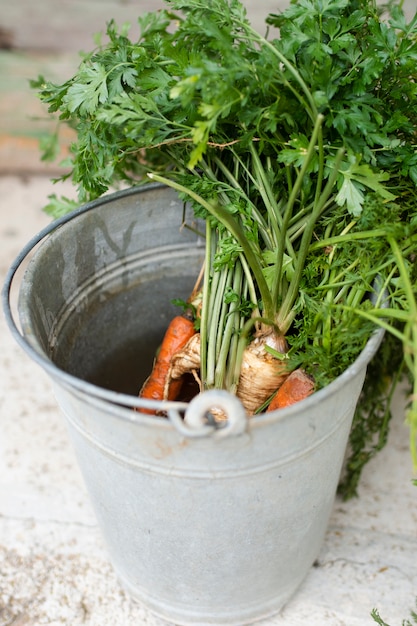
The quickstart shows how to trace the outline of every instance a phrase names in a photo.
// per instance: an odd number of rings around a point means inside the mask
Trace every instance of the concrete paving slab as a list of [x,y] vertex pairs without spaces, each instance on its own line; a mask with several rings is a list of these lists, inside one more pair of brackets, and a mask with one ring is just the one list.
[[[64,420],[55,403],[49,381],[43,371],[30,361],[13,339],[0,315],[0,626],[39,626],[43,624],[75,626],[169,626],[149,612],[143,605],[130,599],[120,586],[109,564],[106,551],[66,431]],[[262,622],[260,626],[363,626],[375,624],[370,615],[375,606],[389,626],[398,626],[409,616],[417,594],[417,489],[410,482],[413,476],[408,449],[408,431],[404,422],[405,398],[399,392],[388,447],[371,462],[364,472],[359,498],[348,502],[336,501],[323,547],[318,560],[298,592],[279,615]],[[0,180],[0,278],[3,283],[7,269],[24,244],[50,220],[41,210],[49,194],[56,190],[47,177],[2,176]],[[69,184],[60,190],[69,196],[73,193]]]

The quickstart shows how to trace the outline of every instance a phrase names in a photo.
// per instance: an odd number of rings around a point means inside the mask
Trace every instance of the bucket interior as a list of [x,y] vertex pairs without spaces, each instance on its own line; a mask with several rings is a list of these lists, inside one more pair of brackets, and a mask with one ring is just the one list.
[[[193,288],[204,259],[204,243],[198,233],[184,227],[183,205],[168,188],[149,189],[142,188],[135,192],[116,194],[53,232],[37,251],[26,272],[19,294],[19,312],[22,326],[30,343],[60,369],[79,378],[114,391],[136,395],[151,369],[156,352],[170,320],[182,310],[172,302],[176,299],[187,300]],[[194,218],[189,213],[189,224]]]
[[186,298],[192,288],[195,275],[169,277],[150,275],[148,280],[144,280],[126,290],[113,293],[104,300],[89,301],[80,318],[75,321],[70,316],[60,330],[60,337],[51,353],[51,359],[61,369],[81,379],[118,392],[136,395],[150,372],[154,358],[170,320],[182,311],[171,303],[174,298]]

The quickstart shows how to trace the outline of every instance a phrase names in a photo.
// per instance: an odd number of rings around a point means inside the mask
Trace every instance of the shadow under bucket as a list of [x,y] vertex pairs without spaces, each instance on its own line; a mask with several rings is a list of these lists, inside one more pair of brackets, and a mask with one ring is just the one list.
[[[320,551],[334,500],[354,410],[363,382],[367,365],[380,343],[382,332],[376,332],[356,361],[335,381],[297,405],[247,420],[239,400],[224,391],[205,392],[189,403],[156,403],[135,397],[150,368],[155,349],[176,309],[171,303],[172,298],[188,298],[204,259],[204,245],[191,211],[184,218],[191,228],[183,227],[183,205],[172,190],[158,186],[146,186],[110,195],[79,209],[40,234],[34,243],[49,235],[35,253],[21,282],[19,299],[20,331],[12,318],[9,296],[14,274],[34,245],[29,244],[10,271],[3,294],[6,316],[16,340],[51,377],[113,565],[122,584],[136,598],[165,619],[190,626],[250,623],[279,611],[300,585]],[[207,411],[214,406],[223,408],[228,417],[227,425],[218,431],[204,422]],[[160,405],[170,418],[148,416],[132,409]]]

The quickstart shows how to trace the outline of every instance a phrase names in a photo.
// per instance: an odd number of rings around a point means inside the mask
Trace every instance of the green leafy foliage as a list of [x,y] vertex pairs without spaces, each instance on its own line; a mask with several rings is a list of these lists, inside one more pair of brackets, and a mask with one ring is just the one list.
[[[313,373],[319,385],[325,385],[355,359],[376,325],[385,327],[404,349],[397,360],[398,346],[384,341],[377,369],[388,385],[369,384],[367,397],[353,427],[349,494],[354,493],[363,463],[385,444],[388,426],[390,390],[402,361],[417,386],[417,311],[416,298],[417,218],[416,203],[417,165],[416,133],[417,121],[417,17],[407,24],[400,4],[393,2],[382,12],[372,0],[294,0],[282,14],[267,16],[267,23],[279,28],[279,37],[267,39],[252,29],[240,0],[167,0],[167,9],[140,16],[141,33],[137,41],[129,40],[126,30],[109,22],[106,41],[83,59],[76,74],[60,86],[41,78],[31,83],[53,116],[75,129],[77,138],[72,146],[70,173],[82,201],[93,199],[119,183],[138,183],[148,174],[173,186],[207,224],[206,271],[207,308],[202,319],[202,334],[217,347],[203,347],[208,384],[233,387],[237,345],[254,319],[266,320],[289,338],[291,357]],[[413,455],[417,463],[417,398],[409,413]],[[67,203],[53,199],[48,210],[61,214]],[[53,142],[45,146],[45,157],[54,156]],[[381,315],[381,292],[389,303]]]
[[349,440],[350,446],[348,458],[345,464],[345,471],[339,486],[339,492],[345,500],[356,495],[363,468],[387,443],[391,413],[391,404],[394,392],[402,374],[402,353],[400,341],[388,332],[384,337],[383,342],[376,356],[369,364],[364,384],[354,418]]
[[[371,616],[376,623],[380,626],[391,626],[385,622],[381,617],[377,609],[372,609]],[[411,619],[403,619],[401,626],[413,626],[417,624],[417,612],[411,611],[410,615]],[[416,609],[417,607],[417,600],[416,602]]]
[[74,200],[68,199],[67,197],[63,196],[58,197],[56,194],[52,194],[48,196],[49,202],[44,208],[44,211],[49,215],[57,219],[75,209],[79,204]]

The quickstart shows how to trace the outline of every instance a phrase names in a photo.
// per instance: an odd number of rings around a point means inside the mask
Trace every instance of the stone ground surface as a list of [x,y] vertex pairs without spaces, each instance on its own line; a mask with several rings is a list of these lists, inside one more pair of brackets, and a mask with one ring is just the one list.
[[[169,626],[125,594],[112,571],[67,434],[64,420],[55,402],[48,378],[18,347],[0,313],[0,626]],[[364,626],[375,623],[369,615],[375,606],[389,626],[400,626],[414,608],[417,591],[417,490],[411,485],[412,473],[408,451],[408,433],[404,421],[404,400],[399,394],[388,446],[366,469],[358,498],[349,502],[336,501],[318,562],[281,614],[263,622],[262,626]],[[138,13],[162,6],[161,0],[61,0],[58,12],[56,0],[0,0],[0,283],[21,247],[49,221],[40,209],[55,190],[49,179],[54,170],[39,161],[38,137],[51,126],[43,119],[44,113],[29,87],[28,80],[42,74],[53,80],[65,80],[79,62],[77,51],[90,48],[92,37],[113,16],[120,24],[127,20],[134,22]],[[261,30],[264,14],[284,8],[289,0],[246,0],[245,5],[254,24]],[[404,0],[408,15],[415,11],[415,0]],[[69,196],[73,193],[69,186],[62,191]]]

